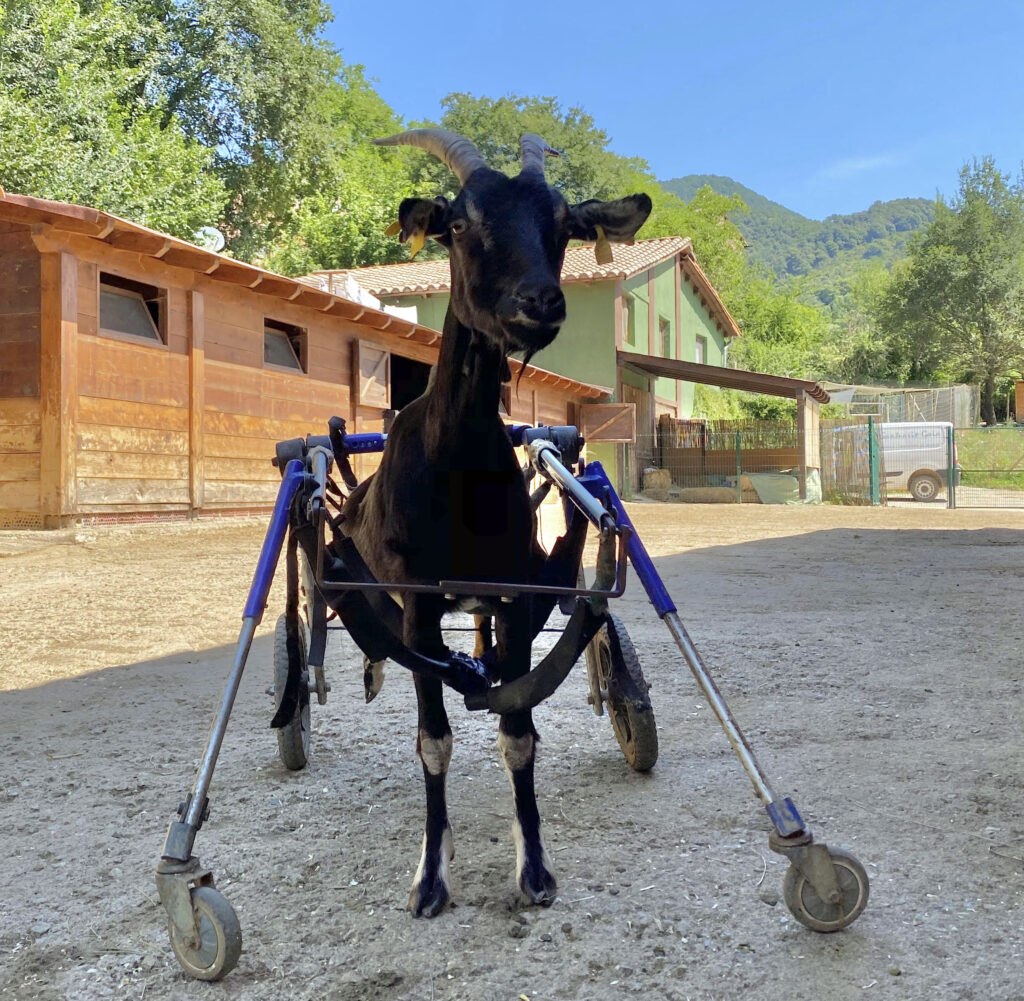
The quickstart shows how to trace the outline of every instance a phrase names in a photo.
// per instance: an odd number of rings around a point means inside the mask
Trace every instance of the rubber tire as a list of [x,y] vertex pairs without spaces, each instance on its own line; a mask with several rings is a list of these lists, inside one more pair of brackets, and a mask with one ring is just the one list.
[[199,911],[200,940],[198,949],[192,949],[179,938],[176,926],[172,923],[169,928],[172,949],[182,968],[188,975],[198,980],[213,981],[221,979],[235,967],[241,954],[242,938],[239,921],[232,906],[222,894],[211,886],[199,886],[192,890],[191,897],[194,910]]
[[909,478],[908,488],[914,500],[920,502],[931,502],[937,499],[942,488],[942,483],[937,475],[930,473],[916,473]]
[[[284,726],[277,729],[279,755],[286,768],[293,771],[302,770],[307,764],[310,744],[311,722],[310,698],[307,685],[300,689],[298,706],[292,719]],[[285,615],[280,615],[275,628],[273,661],[274,671],[275,712],[280,703],[280,698],[286,687],[288,674],[287,627]],[[308,677],[306,658],[308,647],[308,635],[304,619],[299,616],[300,647],[302,652],[302,672]]]
[[785,903],[791,914],[810,930],[821,933],[832,933],[848,926],[861,914],[867,904],[869,893],[869,880],[866,871],[859,861],[850,853],[841,849],[829,849],[829,855],[837,874],[843,898],[838,905],[831,905],[821,899],[810,883],[795,866],[791,865],[784,878],[783,887]]
[[595,657],[603,688],[610,694],[604,703],[617,741],[627,762],[635,771],[644,772],[652,769],[658,758],[658,737],[653,708],[638,708],[633,701],[618,694],[620,687],[616,679],[621,678],[646,692],[647,687],[635,649],[621,621],[616,617],[609,615],[613,622],[621,653],[621,660],[615,657],[606,624],[602,626],[586,649],[588,663]]

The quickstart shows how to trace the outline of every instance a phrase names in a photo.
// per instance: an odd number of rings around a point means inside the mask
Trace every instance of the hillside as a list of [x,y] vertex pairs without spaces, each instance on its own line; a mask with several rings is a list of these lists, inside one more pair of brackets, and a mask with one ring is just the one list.
[[688,202],[704,184],[725,195],[738,194],[750,209],[749,213],[736,213],[732,220],[740,229],[749,247],[751,261],[765,266],[781,278],[805,276],[809,292],[826,304],[844,293],[850,278],[865,262],[875,261],[887,266],[905,253],[906,241],[914,231],[928,224],[934,217],[934,203],[926,199],[910,198],[875,203],[866,211],[845,215],[831,215],[823,221],[811,220],[729,178],[716,175],[689,175],[660,183],[664,188]]

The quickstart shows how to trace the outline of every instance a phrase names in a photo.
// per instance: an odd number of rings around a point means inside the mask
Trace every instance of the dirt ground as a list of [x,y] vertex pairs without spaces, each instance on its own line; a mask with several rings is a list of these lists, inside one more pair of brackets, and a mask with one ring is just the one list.
[[1021,698],[1024,687],[1024,512],[654,505],[631,510],[687,625],[779,791],[791,795],[821,840],[853,849],[871,876],[871,899],[859,920],[840,934],[816,936],[792,919],[780,898],[786,861],[767,850],[767,819],[699,692],[634,577],[618,607],[644,663],[659,724],[660,759],[649,776],[630,772],[604,719],[589,710],[582,667],[534,715],[540,734],[539,801],[561,891],[550,910],[519,909],[512,890],[511,794],[494,745],[495,721],[448,702],[456,735],[448,795],[455,837],[455,907],[432,921],[411,919],[404,906],[420,847],[423,816],[412,684],[396,666],[376,702],[364,706],[359,661],[345,636],[329,648],[330,702],[314,709],[313,758],[304,773],[288,773],[279,762],[270,721],[270,631],[283,602],[277,589],[251,654],[211,794],[213,817],[200,833],[196,850],[238,912],[245,941],[239,966],[222,983],[204,984],[185,978],[172,955],[151,872],[174,808],[188,790],[230,662],[264,524],[244,521],[0,534],[0,894],[0,997],[29,1001],[264,999],[359,1001],[644,999],[844,1001],[848,999],[1024,999],[1024,815]]

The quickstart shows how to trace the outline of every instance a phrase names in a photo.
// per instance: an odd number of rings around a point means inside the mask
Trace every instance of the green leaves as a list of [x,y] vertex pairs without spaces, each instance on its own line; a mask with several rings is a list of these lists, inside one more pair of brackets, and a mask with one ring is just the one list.
[[164,110],[143,98],[152,62],[139,54],[139,48],[158,34],[122,6],[111,1],[92,4],[86,12],[68,0],[54,0],[39,7],[21,2],[7,4],[0,16],[0,181],[8,190],[91,205],[186,238],[200,226],[217,220],[226,195],[222,184],[210,170],[213,155],[199,143],[188,139],[173,121],[166,127]]
[[958,193],[947,203],[938,203],[935,220],[913,245],[907,264],[893,272],[893,280],[875,308],[877,322],[890,341],[890,354],[901,375],[909,379],[939,379],[973,375],[983,384],[982,415],[987,422],[994,422],[992,395],[996,378],[1007,370],[1019,367],[1024,356],[1024,179],[1012,180],[998,170],[990,156],[961,168]]

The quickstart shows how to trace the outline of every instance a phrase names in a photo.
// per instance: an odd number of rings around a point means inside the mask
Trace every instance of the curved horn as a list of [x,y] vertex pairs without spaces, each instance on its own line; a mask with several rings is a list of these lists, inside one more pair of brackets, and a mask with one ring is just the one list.
[[558,155],[543,138],[536,134],[526,133],[520,138],[521,173],[526,173],[532,171],[538,171],[543,175],[546,155]]
[[433,154],[445,163],[459,179],[460,184],[464,184],[472,173],[480,167],[486,167],[486,163],[473,143],[458,134],[442,129],[428,128],[430,129],[413,129],[389,137],[372,140],[377,145],[388,146],[407,145],[421,148]]

